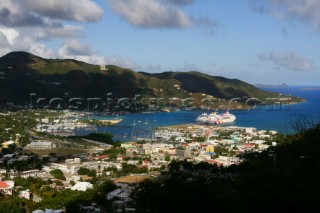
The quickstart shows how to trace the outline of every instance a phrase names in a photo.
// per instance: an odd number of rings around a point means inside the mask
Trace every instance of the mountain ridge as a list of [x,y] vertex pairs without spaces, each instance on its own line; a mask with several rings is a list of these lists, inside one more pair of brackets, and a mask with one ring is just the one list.
[[267,92],[259,89],[248,83],[235,79],[230,79],[219,76],[213,76],[195,71],[185,72],[166,72],[158,73],[136,72],[132,70],[113,65],[100,66],[72,59],[47,59],[25,52],[20,51],[18,52],[11,52],[4,56],[0,57],[0,102],[13,102],[26,103],[29,99],[30,93],[37,93],[40,97],[42,96],[50,98],[63,96],[67,94],[72,97],[105,97],[107,93],[112,93],[117,97],[127,97],[132,99],[137,93],[149,98],[167,98],[171,97],[186,98],[197,93],[197,97],[211,97],[229,100],[236,97],[253,97],[261,99],[268,97],[276,97],[278,93]]

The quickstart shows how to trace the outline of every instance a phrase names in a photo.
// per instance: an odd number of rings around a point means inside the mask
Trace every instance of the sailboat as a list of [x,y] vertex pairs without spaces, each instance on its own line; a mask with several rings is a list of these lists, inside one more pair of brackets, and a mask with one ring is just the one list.
[[148,124],[148,121],[146,117],[146,122],[145,120],[144,124]]
[[135,118],[134,121],[132,125],[136,125]]
[[156,113],[155,115],[154,122],[157,122]]

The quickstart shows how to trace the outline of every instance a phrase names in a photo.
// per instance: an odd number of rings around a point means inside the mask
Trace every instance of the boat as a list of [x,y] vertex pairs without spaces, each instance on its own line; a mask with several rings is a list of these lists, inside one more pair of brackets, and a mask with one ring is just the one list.
[[228,123],[232,122],[236,120],[236,116],[228,112],[223,113],[221,114],[214,112],[210,113],[212,114],[204,113],[200,115],[196,118],[197,123],[202,124],[215,124]]
[[163,112],[171,112],[171,109],[169,108],[164,108],[160,110]]
[[148,121],[146,117],[146,122],[145,120],[144,124],[148,124]]

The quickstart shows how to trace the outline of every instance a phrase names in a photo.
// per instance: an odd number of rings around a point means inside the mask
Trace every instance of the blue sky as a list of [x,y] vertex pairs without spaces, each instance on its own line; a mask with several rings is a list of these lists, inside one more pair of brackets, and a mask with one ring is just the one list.
[[73,58],[95,64],[113,64],[139,71],[155,73],[165,71],[199,71],[212,75],[238,79],[251,83],[276,84],[287,83],[291,85],[311,85],[320,86],[319,58],[320,54],[320,1],[310,0],[67,0],[48,0],[44,1],[36,0],[0,0],[0,57],[12,51],[27,51],[45,58]]

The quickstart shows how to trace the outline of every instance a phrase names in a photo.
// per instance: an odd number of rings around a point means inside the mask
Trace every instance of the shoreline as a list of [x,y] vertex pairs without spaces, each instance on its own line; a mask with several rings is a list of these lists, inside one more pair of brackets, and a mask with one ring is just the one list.
[[[104,120],[106,119],[102,120],[98,120],[98,121],[103,123],[106,124],[111,123],[109,124],[113,125],[117,124],[123,121],[123,119],[112,119]],[[90,122],[94,122],[96,120],[89,120]]]

